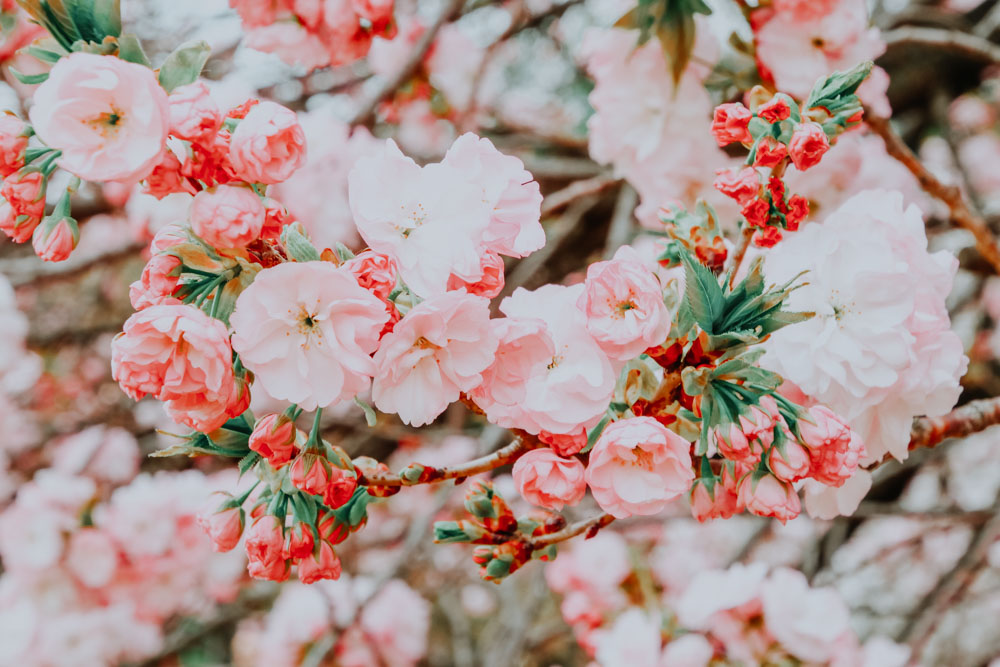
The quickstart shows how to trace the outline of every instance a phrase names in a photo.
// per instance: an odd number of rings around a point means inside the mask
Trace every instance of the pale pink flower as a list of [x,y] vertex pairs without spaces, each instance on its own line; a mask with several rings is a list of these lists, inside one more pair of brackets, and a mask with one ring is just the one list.
[[45,207],[45,183],[41,173],[33,171],[21,171],[4,179],[0,191],[2,198],[0,202],[0,229],[16,243],[23,243],[30,238],[42,219]]
[[668,643],[663,649],[660,666],[665,667],[708,667],[714,654],[714,650],[710,642],[703,635],[691,633],[679,636]]
[[492,219],[491,202],[484,200],[482,185],[468,179],[462,170],[445,163],[434,163],[421,167],[404,155],[390,139],[378,153],[358,159],[349,176],[350,204],[359,232],[371,249],[395,258],[402,281],[418,295],[426,298],[446,291],[450,275],[473,282],[481,278],[482,270],[479,251],[484,234]]
[[627,542],[621,535],[613,531],[602,531],[589,540],[572,542],[569,549],[546,567],[545,574],[547,582],[554,591],[565,594],[574,591],[594,591],[599,592],[598,598],[611,598],[633,570]]
[[374,359],[377,370],[372,387],[372,397],[379,410],[397,413],[404,422],[414,426],[430,423],[463,392],[471,390],[482,381],[482,373],[493,363],[498,341],[490,326],[488,300],[462,292],[449,292],[422,302],[407,313],[382,340]]
[[272,53],[288,64],[301,67],[309,71],[329,65],[330,57],[328,49],[318,34],[308,30],[295,19],[277,21],[272,24],[251,29],[246,32],[242,46],[267,53]]
[[581,501],[586,491],[583,465],[577,458],[562,458],[550,449],[535,449],[525,454],[514,463],[512,475],[520,495],[533,504],[558,511],[562,510],[565,505],[575,505]]
[[492,252],[515,257],[523,257],[545,245],[545,235],[540,223],[540,210],[542,199],[538,184],[517,157],[505,155],[497,150],[490,140],[467,133],[458,137],[441,162],[465,173],[467,178],[482,187],[482,196],[492,209],[489,225],[483,233],[482,242]]
[[196,234],[213,247],[225,249],[244,247],[259,237],[264,223],[265,209],[259,196],[249,188],[226,185],[221,185],[213,189],[200,191],[192,200],[189,216],[191,225]]
[[178,287],[182,266],[182,261],[173,255],[163,254],[155,254],[147,263],[143,269],[140,279],[130,284],[129,295],[132,306],[138,311],[153,305],[166,304],[177,304],[181,302],[173,296]]
[[62,531],[65,526],[65,514],[45,507],[29,508],[15,505],[0,514],[0,555],[6,572],[40,570],[54,566],[60,557],[64,548]]
[[161,88],[152,69],[114,57],[76,52],[58,61],[49,73],[49,77],[35,92],[29,116],[36,133],[45,144],[64,152],[57,162],[61,167],[85,180],[96,181],[136,181],[146,176],[159,161],[165,148],[170,116],[167,93]]
[[367,639],[380,656],[379,662],[389,667],[412,667],[422,660],[427,651],[431,609],[430,604],[400,579],[392,579],[364,606],[360,614],[359,623]]
[[840,516],[848,516],[852,515],[868,492],[872,484],[871,474],[864,469],[860,469],[840,487],[832,487],[809,479],[805,480],[804,489],[804,506],[809,515],[814,518],[827,520]]
[[621,246],[610,261],[597,262],[588,266],[584,294],[577,306],[587,314],[587,330],[611,360],[624,361],[636,357],[646,349],[664,343],[670,328],[670,314],[663,300],[662,289],[656,277],[645,265],[638,253],[631,246]]
[[849,624],[850,619],[849,610],[841,597],[831,588],[810,588],[805,576],[800,572],[781,567],[772,573],[763,587],[761,593],[766,627],[786,651],[802,661],[813,663],[825,663],[830,660],[840,644],[854,636]]
[[110,582],[118,566],[119,558],[119,550],[110,536],[97,528],[82,528],[71,534],[66,553],[66,567],[81,583],[90,588],[101,588]]
[[294,112],[274,102],[262,101],[251,108],[232,134],[229,150],[229,157],[236,175],[243,180],[268,184],[279,183],[290,177],[306,160],[305,136]]
[[6,178],[24,166],[24,152],[28,145],[28,125],[15,115],[3,112],[0,116],[0,178]]
[[601,634],[597,642],[596,658],[600,665],[607,667],[659,667],[661,650],[660,618],[649,615],[644,611],[636,607],[632,607],[618,616],[610,630]]
[[558,455],[568,457],[580,452],[587,444],[587,430],[581,427],[576,433],[562,434],[555,434],[544,431],[539,432],[539,439],[550,446]]
[[759,174],[753,167],[746,167],[737,172],[731,169],[719,170],[713,184],[715,189],[733,199],[742,207],[757,196],[761,190]]
[[789,519],[795,518],[801,511],[800,501],[796,492],[792,486],[769,474],[759,476],[754,473],[747,473],[740,479],[737,489],[737,502],[739,506],[759,516],[773,517],[784,523]]
[[122,484],[131,480],[138,473],[140,454],[138,444],[134,436],[126,429],[96,425],[87,428],[62,440],[54,450],[53,467],[72,474],[84,474],[96,480],[113,484]]
[[174,89],[168,97],[171,134],[182,139],[194,141],[214,135],[220,128],[222,121],[221,111],[213,99],[208,88],[204,82],[199,81]]
[[720,147],[736,142],[750,144],[753,140],[748,128],[748,124],[753,115],[742,103],[726,103],[716,107],[713,113],[712,133]]
[[655,514],[661,511],[673,500],[687,491],[694,478],[690,455],[691,444],[650,417],[637,417],[614,422],[606,427],[591,452],[586,472],[586,480],[596,501],[607,512],[618,518],[639,515]]
[[841,0],[831,4],[826,2],[827,12],[777,12],[761,25],[759,20],[755,26],[756,55],[761,68],[772,76],[777,89],[804,100],[817,80],[837,70],[846,70],[866,60],[873,60],[883,52],[885,47],[877,28],[869,28],[867,10],[864,0]]
[[239,297],[230,320],[234,330],[233,344],[242,361],[271,396],[294,403],[307,410],[325,407],[352,397],[368,388],[375,366],[370,357],[378,343],[378,335],[388,318],[384,304],[370,292],[360,287],[351,272],[325,262],[283,263],[263,270]]
[[137,400],[149,393],[168,403],[167,408],[186,423],[201,430],[214,430],[228,419],[225,409],[236,391],[232,363],[232,351],[225,325],[192,306],[180,305],[156,305],[137,312],[128,319],[112,344],[112,374],[126,393]]
[[718,613],[751,605],[759,597],[767,572],[767,566],[762,563],[753,563],[746,565],[737,563],[725,571],[713,570],[703,570],[695,574],[679,598],[676,608],[679,622],[686,628],[697,630],[708,630],[712,625],[713,619]]
[[484,375],[484,386],[475,392],[476,399],[491,421],[507,428],[522,428],[531,433],[547,431],[553,434],[569,434],[596,425],[605,412],[614,390],[617,373],[605,354],[587,331],[585,315],[576,305],[585,290],[582,284],[571,287],[547,285],[530,292],[521,287],[502,302],[500,309],[508,318],[522,321],[499,331],[505,345],[499,351],[500,361]]
[[773,0],[772,7],[776,12],[791,14],[794,19],[799,20],[804,20],[821,17],[826,14],[832,11],[839,0]]
[[923,219],[915,205],[904,209],[901,194],[875,190],[858,193],[820,224],[809,224],[768,253],[764,271],[768,282],[783,283],[805,270],[804,284],[785,300],[788,310],[814,312],[817,316],[775,332],[766,344],[768,352],[760,362],[800,387],[804,393],[844,417],[865,444],[868,462],[890,453],[901,460],[906,457],[912,418],[917,415],[940,416],[953,407],[961,390],[958,381],[968,365],[958,336],[952,332],[945,303],[958,262],[948,251],[928,252]]
[[473,282],[467,281],[453,275],[449,277],[447,290],[465,289],[468,293],[489,298],[493,298],[501,293],[505,284],[505,265],[502,257],[498,254],[487,250],[481,257],[481,277]]

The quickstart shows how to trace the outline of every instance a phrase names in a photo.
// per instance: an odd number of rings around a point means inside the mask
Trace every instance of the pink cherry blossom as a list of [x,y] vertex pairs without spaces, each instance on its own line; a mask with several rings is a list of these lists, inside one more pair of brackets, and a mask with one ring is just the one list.
[[272,466],[277,467],[289,461],[297,450],[295,445],[296,437],[296,429],[294,424],[286,415],[268,414],[256,421],[248,442],[249,448],[268,460]]
[[553,434],[569,434],[596,425],[605,412],[612,396],[617,375],[607,356],[587,331],[585,314],[576,306],[584,292],[583,284],[570,287],[547,285],[530,292],[521,287],[501,303],[500,310],[509,318],[523,321],[500,331],[505,345],[497,352],[501,360],[484,375],[484,386],[474,393],[491,422],[509,428],[522,428],[533,434],[545,430]]
[[45,201],[45,181],[40,173],[22,171],[4,179],[0,192],[3,198],[0,208],[0,229],[15,242],[22,243],[30,238],[44,215]]
[[811,461],[810,477],[826,485],[837,487],[843,485],[854,473],[857,469],[859,461],[865,454],[864,443],[839,416],[824,406],[817,405],[809,408],[808,419],[800,420],[799,426],[802,437],[809,449],[809,457]]
[[139,311],[152,305],[165,304],[177,304],[181,302],[172,296],[178,287],[182,264],[181,260],[171,254],[156,254],[149,261],[143,269],[140,279],[130,284],[129,295],[133,308]]
[[488,300],[462,292],[449,292],[422,302],[407,313],[383,339],[374,358],[377,369],[372,388],[372,399],[381,411],[397,413],[404,422],[416,426],[430,423],[463,392],[471,390],[482,381],[482,373],[493,363],[498,341],[490,326]]
[[767,629],[787,651],[800,660],[813,663],[824,663],[830,660],[840,644],[845,641],[845,636],[854,636],[849,624],[849,612],[842,598],[831,588],[810,588],[805,576],[800,572],[781,567],[772,573],[763,587],[761,595]]
[[818,164],[824,154],[830,149],[830,144],[825,132],[818,123],[808,122],[796,126],[789,143],[789,154],[793,163],[798,170],[804,171]]
[[331,544],[327,540],[322,540],[316,552],[302,558],[298,563],[298,576],[300,581],[305,584],[311,584],[321,580],[334,580],[339,579],[341,572],[341,564]]
[[259,579],[278,581],[284,581],[289,575],[288,564],[283,555],[284,541],[283,526],[278,518],[270,514],[265,514],[256,520],[249,530],[245,544],[249,564],[248,569],[250,576]]
[[200,81],[182,86],[173,90],[168,97],[171,134],[182,139],[196,141],[214,135],[220,128],[222,121],[222,114],[205,83]]
[[810,463],[810,452],[789,435],[781,448],[776,444],[769,449],[768,462],[768,467],[778,479],[791,483],[796,482],[811,474]]
[[690,456],[691,444],[650,417],[638,417],[614,422],[606,427],[591,452],[586,472],[587,483],[600,507],[617,518],[639,515],[655,514],[661,511],[673,500],[687,491],[694,477]]
[[354,275],[360,286],[370,291],[381,300],[387,301],[396,284],[397,278],[395,264],[391,257],[383,254],[368,250],[361,253],[345,262],[342,266]]
[[481,256],[481,277],[472,283],[454,275],[450,276],[447,285],[448,290],[464,289],[471,294],[491,298],[499,295],[502,291],[505,284],[505,265],[501,256],[495,252],[487,251]]
[[800,512],[800,502],[798,496],[792,486],[771,475],[758,476],[753,473],[747,473],[739,482],[737,490],[737,501],[739,506],[744,507],[750,512],[759,516],[768,516],[773,517],[784,523],[789,519],[795,518]]
[[86,528],[75,531],[71,536],[66,551],[66,567],[84,585],[93,589],[104,587],[112,580],[119,563],[120,553],[112,538],[107,533],[95,528]]
[[265,209],[259,196],[249,188],[226,185],[221,185],[211,190],[201,190],[192,200],[189,217],[193,229],[197,235],[212,246],[218,248],[235,248],[244,247],[259,237],[264,223]]
[[663,299],[662,289],[656,277],[644,264],[637,252],[631,246],[622,246],[610,261],[597,262],[588,266],[584,294],[577,306],[587,314],[587,330],[610,359],[624,361],[636,357],[646,349],[664,343],[670,328],[670,315]]
[[536,449],[525,454],[514,463],[512,474],[519,493],[532,504],[559,511],[566,505],[575,505],[581,501],[586,491],[586,483],[584,479],[584,465],[576,458],[562,458],[550,449]]
[[715,107],[712,126],[711,130],[720,147],[728,145],[735,142],[740,143],[752,143],[752,137],[748,129],[748,124],[753,115],[742,103],[727,103]]
[[402,154],[394,142],[389,139],[380,152],[358,159],[349,177],[350,206],[360,234],[371,249],[394,257],[401,277],[408,287],[421,297],[427,298],[446,291],[450,275],[471,282],[480,280],[482,269],[479,250],[486,230],[492,219],[492,203],[484,199],[482,185],[468,179],[465,171],[446,163],[434,163],[421,167]]
[[79,231],[76,225],[65,219],[61,219],[53,225],[42,224],[35,228],[32,237],[32,242],[36,255],[45,261],[57,262],[66,260],[76,246],[79,238]]
[[540,223],[540,210],[542,199],[538,184],[519,159],[499,152],[490,140],[468,133],[458,137],[441,162],[465,173],[467,178],[481,187],[483,199],[488,203],[492,210],[489,224],[483,235],[482,242],[492,252],[515,257],[523,257],[542,247],[545,242],[545,235]]
[[229,150],[229,157],[236,175],[246,181],[270,184],[279,183],[289,178],[306,160],[305,135],[293,111],[274,102],[262,101],[251,108],[232,134]]
[[330,63],[330,54],[325,44],[318,34],[308,30],[296,20],[275,22],[271,24],[251,29],[246,32],[242,46],[267,53],[272,53],[288,64],[311,70],[326,66]]
[[63,151],[57,164],[86,181],[136,181],[146,176],[159,161],[164,150],[170,121],[168,98],[151,69],[116,57],[77,52],[59,60],[53,67],[48,78],[35,92],[30,118],[35,131],[46,145]]
[[252,371],[269,395],[297,404],[308,411],[327,406],[350,398],[368,388],[375,366],[370,357],[378,343],[378,335],[388,318],[383,302],[370,292],[360,287],[351,272],[325,262],[284,263],[261,271],[250,286],[240,294],[230,320],[234,330],[233,345],[245,367]]
[[810,479],[805,480],[804,489],[804,506],[810,516],[819,519],[832,519],[838,516],[849,516],[853,514],[872,486],[872,478],[870,473],[864,469],[860,469],[842,485],[838,487],[832,487]]
[[126,393],[138,400],[148,393],[168,403],[167,407],[175,412],[175,416],[199,430],[214,430],[229,418],[225,411],[235,391],[231,346],[225,325],[194,307],[183,305],[156,305],[135,313],[125,323],[122,331],[112,342],[112,374]]

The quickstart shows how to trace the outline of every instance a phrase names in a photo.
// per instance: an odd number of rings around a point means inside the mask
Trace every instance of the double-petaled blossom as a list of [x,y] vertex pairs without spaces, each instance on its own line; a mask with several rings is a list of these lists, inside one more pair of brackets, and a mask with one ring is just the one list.
[[811,475],[810,452],[792,437],[788,437],[780,445],[776,443],[769,449],[767,465],[777,478],[790,483],[796,482]]
[[597,423],[605,412],[614,390],[616,373],[609,359],[587,330],[586,315],[576,306],[584,292],[583,284],[570,287],[547,285],[533,291],[520,288],[502,302],[500,308],[510,321],[496,323],[501,340],[496,363],[484,375],[484,383],[471,394],[491,421],[507,428],[522,428],[531,433],[574,434]]
[[607,512],[617,518],[639,515],[655,514],[661,511],[673,500],[688,491],[694,476],[691,460],[691,443],[650,417],[636,417],[615,422],[605,428],[591,452],[586,472],[586,480],[597,503]]
[[416,426],[430,423],[452,402],[458,399],[461,393],[472,389],[482,382],[482,374],[492,363],[499,342],[489,323],[489,308],[487,299],[460,291],[446,293],[423,301],[407,313],[382,340],[374,359],[377,369],[372,388],[372,399],[381,411],[397,413],[404,422]]
[[62,151],[58,165],[86,181],[136,181],[146,176],[161,159],[170,124],[168,97],[150,68],[114,57],[77,52],[59,60],[50,71],[48,79],[37,88],[30,112],[31,122],[38,136],[46,145]]
[[231,416],[228,412],[231,403],[238,398],[232,363],[232,350],[225,325],[192,306],[170,304],[151,306],[132,315],[112,343],[112,374],[126,393],[137,400],[149,393],[167,403],[166,408],[174,418],[206,433],[219,427]]
[[343,267],[354,275],[360,286],[370,291],[381,300],[388,301],[391,293],[397,283],[397,272],[394,261],[390,256],[369,250],[367,250],[344,262]]
[[272,514],[264,514],[255,520],[249,531],[245,542],[245,546],[248,559],[248,572],[252,578],[276,581],[283,581],[289,577],[289,566],[284,554],[285,548],[284,528],[280,519]]
[[170,133],[179,138],[191,141],[197,141],[215,134],[222,125],[222,112],[212,98],[208,88],[203,82],[199,81],[187,85],[181,86],[173,90],[168,97],[169,109]]
[[585,291],[577,305],[586,313],[587,330],[611,360],[624,361],[636,357],[647,348],[657,346],[665,340],[670,328],[670,314],[664,302],[660,283],[631,246],[622,246],[610,261],[597,262],[588,266],[585,284]]
[[183,262],[175,256],[168,254],[156,254],[146,264],[139,279],[131,284],[129,290],[129,295],[132,306],[137,310],[141,310],[150,306],[162,304],[179,304],[179,300],[173,296],[178,287]]
[[804,171],[818,164],[830,147],[829,139],[821,126],[813,122],[806,122],[796,126],[789,143],[789,154],[792,162],[798,170]]
[[729,518],[739,511],[737,500],[737,482],[736,475],[731,472],[728,466],[723,466],[721,480],[717,480],[711,487],[701,482],[697,482],[692,486],[690,503],[693,517],[700,522],[718,518],[725,519]]
[[311,584],[324,579],[334,580],[339,579],[341,572],[341,563],[329,541],[321,540],[313,552],[302,558],[298,562],[298,578],[304,584]]
[[760,191],[760,182],[759,177],[755,169],[751,167],[746,167],[738,172],[728,169],[719,170],[713,184],[716,189],[735,200],[739,205],[744,206],[754,199]]
[[752,117],[752,113],[742,103],[725,103],[716,107],[713,114],[713,120],[711,128],[712,133],[721,148],[732,143],[749,143],[753,140],[748,128],[748,124]]
[[586,490],[586,483],[584,477],[585,468],[579,460],[574,458],[563,458],[550,449],[536,449],[525,454],[516,461],[512,470],[512,475],[519,493],[532,504],[559,511],[566,505],[576,505],[583,497]]
[[369,291],[362,288],[350,272],[326,262],[288,262],[261,271],[250,286],[240,295],[230,320],[234,329],[233,344],[245,367],[253,372],[269,395],[295,403],[307,411],[327,406],[352,397],[368,388],[376,367],[370,356],[378,344],[379,334],[388,318],[384,303]]
[[221,185],[213,189],[199,191],[192,200],[189,214],[191,226],[197,235],[215,248],[227,249],[244,247],[259,237],[265,220],[265,208],[259,196],[249,188],[226,185]]
[[229,147],[229,157],[235,174],[244,181],[270,184],[279,183],[287,179],[305,162],[306,156],[305,136],[294,112],[274,102],[263,101],[252,107],[233,132]]
[[854,639],[850,624],[849,610],[840,595],[833,588],[811,588],[804,575],[800,572],[786,568],[780,568],[771,573],[761,590],[764,618],[767,629],[786,651],[799,660],[813,664],[837,664],[831,662],[846,643]]
[[809,224],[767,255],[764,274],[769,282],[782,283],[807,270],[803,285],[788,296],[785,303],[789,310],[817,313],[812,318],[777,331],[766,343],[767,352],[760,363],[794,383],[807,395],[824,404],[847,421],[867,448],[866,460],[878,459],[888,452],[901,459],[906,457],[911,419],[917,415],[940,416],[953,407],[960,392],[958,381],[967,366],[961,341],[951,328],[945,303],[958,262],[947,250],[929,254],[922,215],[915,206],[904,208],[901,194],[876,190],[859,193],[831,213],[823,224]]

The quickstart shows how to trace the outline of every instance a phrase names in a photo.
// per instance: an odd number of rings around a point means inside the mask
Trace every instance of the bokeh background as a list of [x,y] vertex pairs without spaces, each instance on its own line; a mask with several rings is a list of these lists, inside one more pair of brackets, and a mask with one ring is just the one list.
[[[149,458],[179,431],[155,401],[132,402],[109,377],[110,340],[132,312],[127,286],[139,276],[150,237],[160,226],[185,217],[187,195],[157,200],[122,185],[80,190],[73,211],[83,224],[80,247],[66,263],[44,264],[26,246],[0,243],[0,665],[482,665],[587,665],[595,635],[574,629],[582,614],[569,603],[573,577],[599,581],[620,562],[627,572],[593,611],[602,625],[629,606],[660,605],[665,610],[698,572],[754,562],[800,569],[815,586],[833,586],[850,610],[850,624],[862,641],[875,636],[865,664],[889,664],[900,652],[881,638],[897,641],[922,665],[983,666],[1000,656],[1000,530],[996,517],[1000,483],[1000,426],[879,468],[871,490],[854,515],[825,521],[803,516],[787,524],[746,516],[700,525],[682,502],[660,516],[623,521],[549,565],[533,562],[499,586],[480,581],[468,547],[431,544],[432,520],[456,516],[462,489],[415,487],[374,507],[368,527],[342,546],[343,579],[309,586],[250,581],[241,550],[214,554],[195,516],[239,484],[234,466],[214,458]],[[466,1],[396,95],[378,106],[370,123],[351,132],[346,122],[406,62],[418,37],[446,7],[445,1],[396,0],[399,35],[354,64],[310,71],[246,46],[240,18],[223,0],[124,0],[125,28],[140,35],[154,64],[186,40],[206,40],[214,50],[204,74],[221,105],[235,105],[252,96],[273,99],[298,111],[308,137],[309,163],[276,193],[321,246],[359,246],[346,199],[346,177],[355,159],[389,136],[415,157],[434,160],[465,130],[489,136],[502,151],[519,156],[542,185],[548,246],[524,260],[507,264],[507,290],[578,279],[580,270],[628,241],[653,254],[655,242],[641,233],[663,203],[711,195],[714,169],[736,159],[717,149],[707,126],[712,106],[754,83],[758,66],[743,46],[751,31],[732,2],[713,1],[714,14],[700,23],[693,65],[712,68],[706,93],[674,89],[667,72],[635,71],[629,119],[655,117],[664,135],[638,137],[651,153],[643,167],[625,174],[612,157],[617,128],[589,121],[603,85],[600,63],[616,57],[605,35],[629,2]],[[962,189],[971,205],[1000,232],[1000,2],[884,0],[869,4],[897,130],[939,178]],[[880,138],[858,132],[843,138],[817,168],[790,181],[821,216],[860,188],[895,188],[924,211],[932,249],[952,249],[962,263],[948,306],[971,361],[961,401],[1000,395],[1000,281],[974,249],[971,237],[947,224],[946,213],[886,151]],[[505,436],[456,405],[432,426],[415,431],[386,416],[370,429],[354,407],[325,415],[324,437],[355,455],[375,456],[396,469],[413,460],[435,465],[464,460],[495,449]],[[22,115],[32,90],[10,75],[36,66],[16,50],[36,35],[12,2],[3,2],[0,106]],[[516,506],[520,501],[503,469],[495,485]],[[255,397],[254,410],[268,409],[264,397]]]

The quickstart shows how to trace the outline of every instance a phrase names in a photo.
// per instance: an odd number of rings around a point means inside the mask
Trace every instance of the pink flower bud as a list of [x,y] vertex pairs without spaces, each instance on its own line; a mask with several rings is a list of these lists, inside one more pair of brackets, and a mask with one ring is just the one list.
[[312,552],[307,556],[302,558],[298,564],[298,577],[303,584],[310,584],[323,579],[337,580],[341,574],[341,564],[331,544],[325,540],[319,543],[318,554]]
[[779,450],[778,446],[772,446],[769,452],[768,465],[777,478],[790,483],[798,481],[809,475],[810,467],[810,460],[809,453],[794,438],[790,433],[788,439],[784,444],[784,456]]
[[587,445],[587,433],[585,429],[581,427],[576,433],[566,434],[555,434],[544,431],[539,432],[539,440],[544,443],[549,445],[559,456],[568,457],[578,453]]
[[296,450],[295,443],[296,428],[287,416],[278,414],[269,414],[257,421],[249,440],[250,449],[257,452],[268,460],[274,468],[283,465],[289,461]]
[[289,577],[289,567],[284,555],[284,542],[283,525],[279,518],[269,514],[265,514],[255,521],[248,534],[245,545],[249,562],[248,567],[249,574],[255,578],[276,581],[283,581]]
[[133,308],[140,310],[150,306],[165,303],[181,303],[172,295],[177,290],[182,267],[181,260],[171,255],[162,254],[153,256],[144,268],[139,280],[130,284],[129,295]]
[[79,238],[79,229],[75,220],[71,218],[62,218],[53,224],[40,224],[33,233],[32,242],[36,254],[45,261],[57,262],[66,260],[76,246]]
[[716,172],[717,176],[713,183],[714,188],[737,201],[741,206],[745,205],[758,195],[760,188],[759,178],[756,170],[751,167],[746,167],[737,173],[730,169],[721,169]]
[[693,517],[703,524],[707,520],[719,518],[725,519],[731,517],[740,510],[737,503],[736,488],[736,482],[734,477],[727,468],[723,468],[722,478],[714,484],[711,494],[706,484],[696,482],[692,487],[691,498],[691,508]]
[[264,223],[265,209],[259,197],[251,190],[244,187],[222,185],[212,190],[203,190],[194,197],[190,210],[190,222],[195,233],[209,244],[217,248],[235,248],[244,247],[259,237]]
[[804,171],[819,163],[823,156],[830,147],[829,139],[819,124],[812,122],[808,122],[798,125],[795,129],[789,144],[789,149],[792,162],[798,170]]
[[247,182],[272,184],[284,181],[305,162],[306,151],[305,136],[294,112],[274,102],[263,101],[251,108],[233,133],[229,150],[229,157],[237,176]]
[[799,428],[803,439],[809,450],[811,471],[809,476],[828,486],[841,487],[857,470],[859,459],[865,455],[865,444],[850,428],[842,418],[825,406],[815,405],[808,409],[809,418],[813,423],[805,419],[799,421]]
[[502,258],[498,253],[486,252],[480,257],[480,265],[483,275],[477,280],[471,283],[453,274],[449,278],[447,285],[448,290],[464,289],[471,294],[491,298],[500,294],[505,284],[505,266]]
[[41,173],[33,171],[22,171],[4,179],[0,192],[4,200],[0,205],[0,229],[16,243],[23,243],[30,238],[44,215],[45,203],[45,180]]
[[514,463],[512,474],[519,493],[532,504],[559,511],[566,505],[575,505],[581,501],[586,491],[585,469],[582,463],[574,458],[562,458],[550,449],[535,449],[525,454]]
[[292,528],[288,531],[288,546],[285,553],[285,557],[289,559],[300,559],[308,557],[313,553],[314,547],[314,534],[312,528],[306,524],[301,522],[296,522]]
[[719,146],[723,147],[732,143],[749,143],[753,140],[748,128],[748,124],[752,117],[752,113],[742,103],[726,103],[715,108],[711,130]]
[[330,480],[323,494],[325,504],[334,509],[341,507],[351,499],[357,486],[357,479],[356,474],[351,471],[342,469],[334,466],[331,470]]
[[397,271],[395,262],[390,256],[370,250],[367,250],[346,261],[343,265],[357,280],[359,285],[368,290],[381,300],[387,301],[391,292],[395,287],[397,279]]
[[315,495],[323,495],[330,481],[330,462],[321,454],[315,451],[307,450],[301,454],[293,461],[290,471],[290,480],[295,487],[307,493]]
[[719,454],[729,460],[751,466],[755,465],[760,460],[762,448],[757,443],[750,444],[753,438],[749,438],[738,425],[729,424],[726,428],[713,430]]
[[238,543],[244,528],[243,511],[237,507],[232,507],[220,511],[199,515],[197,519],[199,524],[210,537],[213,550],[217,552],[227,552],[233,549]]
[[770,219],[770,206],[764,199],[756,198],[747,203],[743,208],[741,212],[747,222],[750,226],[764,228],[768,223]]
[[800,501],[793,487],[771,475],[759,476],[755,473],[747,473],[739,482],[737,494],[738,503],[752,513],[759,516],[773,517],[784,523],[789,519],[795,518],[800,512]]

